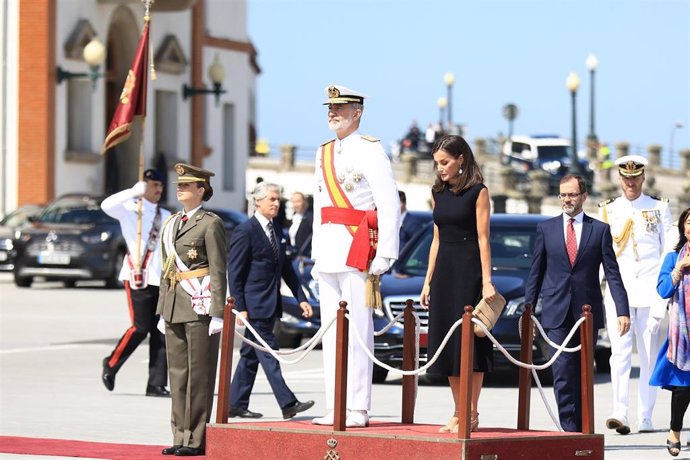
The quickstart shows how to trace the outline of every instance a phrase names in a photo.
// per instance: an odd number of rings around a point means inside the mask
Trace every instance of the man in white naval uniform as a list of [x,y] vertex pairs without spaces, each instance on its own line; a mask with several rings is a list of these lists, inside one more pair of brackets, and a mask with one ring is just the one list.
[[[337,137],[321,146],[316,153],[315,181],[317,186],[314,197],[312,256],[315,262],[312,274],[319,284],[322,325],[326,325],[335,317],[341,300],[347,301],[350,318],[348,358],[346,427],[368,427],[373,365],[355,337],[355,329],[373,354],[373,327],[372,310],[365,305],[365,283],[368,274],[381,275],[389,269],[398,256],[400,208],[397,189],[390,162],[378,140],[357,132],[363,111],[364,95],[341,86],[333,85],[326,87],[329,128],[335,132]],[[336,331],[333,325],[323,338],[323,351],[327,415],[313,420],[314,424],[333,425]],[[378,228],[378,244],[374,253],[370,248],[367,227],[376,228],[376,220]]]
[[666,303],[657,293],[656,286],[661,263],[665,252],[666,236],[672,225],[672,220],[667,201],[643,194],[641,189],[645,179],[646,159],[638,155],[627,155],[616,160],[623,195],[599,204],[600,219],[610,225],[620,272],[629,299],[631,324],[630,331],[621,337],[616,331],[616,311],[608,286],[605,293],[605,304],[608,333],[611,343],[611,376],[614,400],[613,412],[606,420],[607,428],[614,429],[622,435],[631,432],[628,420],[629,392],[633,335],[635,336],[640,364],[637,411],[639,432],[655,431],[651,421],[656,397],[656,387],[649,386],[649,378],[654,366],[659,347],[659,325],[665,314]]
[[[118,220],[127,246],[127,253],[124,258],[119,278],[123,282],[128,302],[131,325],[124,334],[111,354],[103,360],[102,381],[105,387],[110,391],[114,389],[116,373],[144,339],[149,335],[149,376],[146,389],[146,396],[171,396],[166,387],[168,375],[164,336],[156,328],[158,317],[156,313],[161,273],[160,232],[163,223],[171,213],[158,205],[163,192],[163,176],[154,169],[147,169],[143,175],[143,180],[137,183],[130,189],[126,189],[104,199],[101,206],[105,213]],[[138,213],[138,198],[142,196],[141,241],[137,243]],[[135,256],[139,249],[140,257]]]

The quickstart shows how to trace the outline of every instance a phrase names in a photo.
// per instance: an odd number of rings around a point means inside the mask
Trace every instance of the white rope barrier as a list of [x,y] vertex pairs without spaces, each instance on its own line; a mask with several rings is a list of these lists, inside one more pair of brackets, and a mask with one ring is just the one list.
[[[270,354],[281,363],[289,365],[298,363],[304,359],[308,353],[312,351],[319,342],[328,329],[333,325],[337,318],[335,317],[327,324],[322,326],[312,338],[306,343],[296,349],[283,351],[272,349],[256,331],[246,319],[240,315],[238,311],[233,309],[233,312],[250,332],[254,335],[261,344],[259,345],[243,336],[239,331],[234,331],[241,339],[245,343],[260,351],[266,352]],[[281,355],[289,355],[304,350],[302,354],[293,360],[287,360],[281,357]]]

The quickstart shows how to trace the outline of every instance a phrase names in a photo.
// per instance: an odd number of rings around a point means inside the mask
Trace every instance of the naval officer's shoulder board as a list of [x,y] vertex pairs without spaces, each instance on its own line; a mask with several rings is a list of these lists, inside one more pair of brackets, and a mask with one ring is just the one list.
[[649,197],[655,200],[667,203],[669,202],[669,199],[662,197],[654,196],[650,195]]
[[379,142],[379,139],[373,136],[369,135],[362,135],[361,138],[370,142]]
[[598,206],[599,207],[601,208],[606,206],[608,204],[614,201],[616,199],[614,198],[610,198],[606,200],[599,203]]

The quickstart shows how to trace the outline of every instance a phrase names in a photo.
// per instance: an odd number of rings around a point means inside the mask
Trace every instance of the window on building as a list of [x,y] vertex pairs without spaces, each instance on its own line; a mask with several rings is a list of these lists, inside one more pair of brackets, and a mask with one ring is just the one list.
[[235,175],[236,149],[235,145],[236,141],[235,128],[235,109],[233,104],[224,104],[223,109],[223,131],[224,135],[223,144],[223,186],[225,191],[234,191],[235,187]]
[[72,79],[67,81],[67,151],[77,153],[88,153],[92,152],[91,139],[92,141],[92,93],[91,82],[88,80],[82,80]]

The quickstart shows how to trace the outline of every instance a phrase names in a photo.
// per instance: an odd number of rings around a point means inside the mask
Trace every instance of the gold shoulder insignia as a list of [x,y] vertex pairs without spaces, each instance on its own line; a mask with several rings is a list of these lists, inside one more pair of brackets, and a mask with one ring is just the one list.
[[650,194],[650,198],[654,199],[655,200],[664,202],[668,203],[669,201],[669,199],[661,197],[655,196],[651,196]]
[[379,142],[379,139],[374,137],[370,135],[362,135],[361,138],[368,141],[373,142]]
[[599,203],[598,206],[599,207],[603,207],[612,202],[616,199],[614,198],[609,198],[609,199]]
[[321,144],[321,146],[324,146],[330,143],[335,141],[335,137],[334,139],[329,140]]

